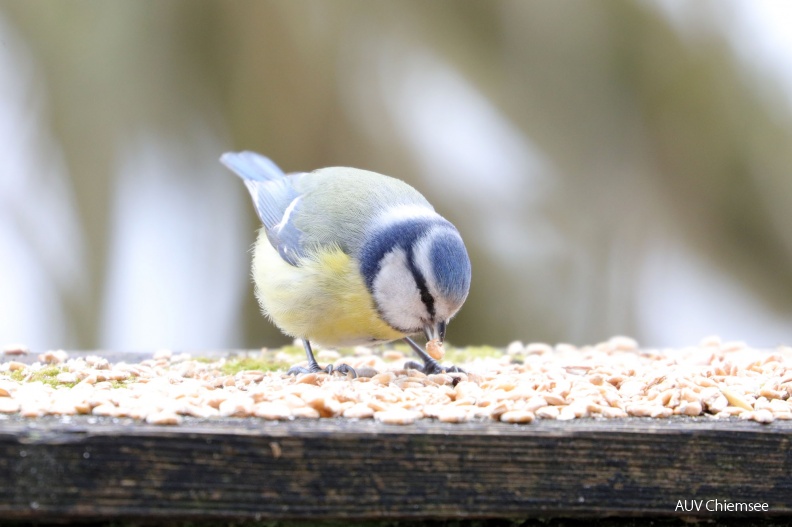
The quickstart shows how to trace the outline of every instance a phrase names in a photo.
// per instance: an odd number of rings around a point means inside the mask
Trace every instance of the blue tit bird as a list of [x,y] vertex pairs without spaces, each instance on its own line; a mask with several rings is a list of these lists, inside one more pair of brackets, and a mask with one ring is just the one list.
[[[293,367],[289,373],[332,371],[332,364],[323,370],[314,358],[311,343],[332,347],[375,344],[404,339],[423,361],[423,365],[411,362],[406,365],[430,373],[459,370],[454,367],[444,368],[411,339],[410,335],[423,332],[427,338],[444,340],[447,322],[460,310],[468,294],[471,278],[471,264],[459,231],[438,213],[418,191],[400,180],[369,171],[343,167],[324,168],[308,173],[286,174],[268,158],[253,152],[225,153],[219,160],[243,179],[252,197],[256,211],[263,224],[253,250],[252,272],[256,295],[263,313],[286,334],[303,340],[309,368]],[[350,366],[342,365],[336,369],[354,374]]]

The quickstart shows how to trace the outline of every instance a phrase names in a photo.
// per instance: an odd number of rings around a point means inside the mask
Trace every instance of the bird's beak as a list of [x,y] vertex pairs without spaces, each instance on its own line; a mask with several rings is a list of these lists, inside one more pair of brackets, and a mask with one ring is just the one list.
[[444,320],[433,325],[427,325],[424,329],[427,340],[438,339],[441,344],[443,343],[445,337],[446,329],[446,323]]

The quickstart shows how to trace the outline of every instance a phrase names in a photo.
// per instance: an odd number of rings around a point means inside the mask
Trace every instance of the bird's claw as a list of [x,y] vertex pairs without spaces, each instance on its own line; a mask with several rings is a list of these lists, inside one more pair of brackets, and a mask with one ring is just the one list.
[[346,364],[341,363],[338,367],[334,367],[332,364],[328,364],[324,371],[329,374],[336,372],[340,373],[346,376],[351,376],[351,378],[357,378],[357,373],[354,368]]
[[444,373],[467,373],[457,366],[444,366],[431,359],[423,365],[414,361],[409,361],[404,365],[405,369],[412,369],[420,371],[426,375]]
[[295,375],[306,373],[324,373],[331,374],[335,371],[348,376],[351,374],[351,378],[356,378],[357,374],[354,368],[346,364],[342,364],[335,368],[332,364],[328,364],[326,368],[321,368],[318,364],[314,363],[307,368],[302,366],[294,366],[288,370],[287,375]]

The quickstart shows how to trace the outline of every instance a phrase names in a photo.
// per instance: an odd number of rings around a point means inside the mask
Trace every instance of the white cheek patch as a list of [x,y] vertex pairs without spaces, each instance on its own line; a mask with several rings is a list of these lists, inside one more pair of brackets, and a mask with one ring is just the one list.
[[400,248],[396,248],[382,258],[379,271],[373,283],[373,294],[377,305],[384,319],[394,328],[408,332],[415,332],[421,330],[425,324],[421,320],[428,320],[428,314],[425,306],[421,299],[418,287],[409,269],[406,252]]

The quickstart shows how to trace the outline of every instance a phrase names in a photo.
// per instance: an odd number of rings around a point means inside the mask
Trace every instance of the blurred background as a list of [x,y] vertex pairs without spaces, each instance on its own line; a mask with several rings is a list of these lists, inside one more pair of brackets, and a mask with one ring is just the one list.
[[306,171],[325,166],[353,166],[392,175],[413,184],[462,232],[473,261],[473,286],[468,302],[448,330],[451,343],[504,345],[513,340],[592,344],[615,334],[633,335],[645,346],[685,346],[713,334],[763,347],[792,342],[792,31],[792,5],[784,0],[667,1],[289,0],[114,0],[92,1],[0,0],[0,345],[18,341],[36,349],[199,349],[273,346],[289,341],[259,315],[249,278],[249,251],[259,224],[243,184],[216,161],[223,151],[249,149],[267,154],[288,171]]

